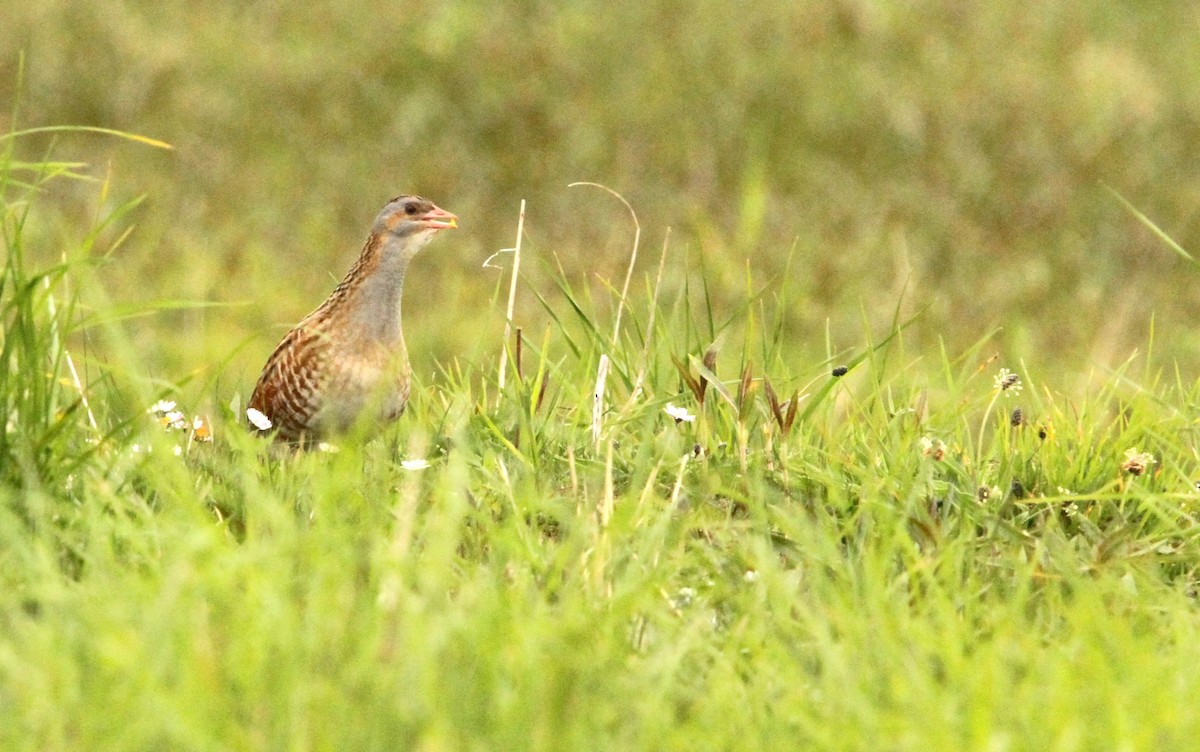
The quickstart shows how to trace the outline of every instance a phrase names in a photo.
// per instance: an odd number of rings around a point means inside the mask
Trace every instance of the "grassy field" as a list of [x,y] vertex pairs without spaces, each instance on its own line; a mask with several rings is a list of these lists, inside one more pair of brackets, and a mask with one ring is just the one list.
[[[1181,4],[817,2],[780,7],[597,2],[313,7],[0,2],[0,95],[10,103],[0,138],[0,316],[0,750],[684,749],[1189,750],[1200,733],[1200,490],[1195,271],[1129,211],[1113,190],[1189,249],[1199,245],[1193,34],[1200,12]],[[381,437],[298,455],[273,448],[245,428],[248,388],[276,338],[333,287],[384,200],[412,189],[464,218],[414,262],[404,312],[417,381],[408,414]],[[513,246],[520,200],[529,200],[512,337],[503,338],[512,254],[482,268],[491,252]],[[621,192],[637,217],[608,192],[571,181],[598,181]]]

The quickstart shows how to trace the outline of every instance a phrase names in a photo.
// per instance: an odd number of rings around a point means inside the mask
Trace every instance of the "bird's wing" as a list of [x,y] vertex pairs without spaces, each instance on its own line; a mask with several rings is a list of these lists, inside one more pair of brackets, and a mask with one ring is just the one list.
[[313,419],[319,408],[327,369],[328,346],[320,327],[314,325],[306,319],[285,335],[267,360],[250,399],[249,406],[260,411],[270,419],[280,438],[292,441],[299,439],[314,428]]

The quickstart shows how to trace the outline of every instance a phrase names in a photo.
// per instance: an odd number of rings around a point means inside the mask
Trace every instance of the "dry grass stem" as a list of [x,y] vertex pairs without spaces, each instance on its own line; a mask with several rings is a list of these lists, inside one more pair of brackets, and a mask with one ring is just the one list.
[[592,435],[594,447],[599,448],[604,408],[604,392],[610,361],[606,354],[602,354],[598,365],[596,382],[593,394]]
[[513,323],[513,315],[520,262],[524,223],[526,207],[526,201],[522,199],[520,205],[515,245],[512,249],[513,255],[513,260],[509,293],[506,311],[505,327],[502,339],[503,345],[500,357],[498,381],[499,389],[501,393],[505,387],[508,354],[507,349],[511,334]]

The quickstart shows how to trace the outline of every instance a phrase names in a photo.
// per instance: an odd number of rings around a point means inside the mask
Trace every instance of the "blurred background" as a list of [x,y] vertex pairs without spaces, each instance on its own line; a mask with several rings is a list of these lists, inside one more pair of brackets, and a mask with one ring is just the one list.
[[[184,299],[234,305],[157,313],[128,323],[149,372],[168,381],[198,373],[226,394],[249,388],[268,352],[287,328],[321,301],[354,259],[376,212],[394,194],[417,191],[461,216],[461,230],[441,237],[414,263],[406,295],[405,322],[418,374],[456,357],[475,362],[495,351],[503,324],[498,271],[480,268],[484,257],[513,243],[519,202],[527,198],[527,281],[555,301],[555,267],[607,307],[604,283],[621,284],[633,235],[627,212],[608,194],[568,182],[598,181],[622,193],[637,211],[643,230],[639,273],[652,274],[669,226],[668,294],[706,278],[718,321],[737,313],[752,290],[768,289],[764,304],[781,306],[797,369],[823,358],[827,328],[838,348],[864,342],[864,319],[881,332],[896,311],[926,310],[908,341],[958,355],[997,326],[1003,329],[982,351],[1068,375],[1115,365],[1149,344],[1193,373],[1200,361],[1195,318],[1200,277],[1133,218],[1103,186],[1119,191],[1186,248],[1200,250],[1200,4],[1163,1],[1042,0],[1038,2],[834,0],[784,3],[583,0],[552,2],[108,2],[0,0],[0,126],[93,125],[132,131],[172,143],[171,152],[90,134],[22,139],[18,156],[88,161],[95,176],[112,178],[107,207],[144,193],[133,234],[98,272],[112,301]],[[27,231],[50,261],[63,243],[77,242],[101,208],[96,187],[62,183],[43,199]],[[531,340],[540,341],[546,317],[525,293],[520,317]]]

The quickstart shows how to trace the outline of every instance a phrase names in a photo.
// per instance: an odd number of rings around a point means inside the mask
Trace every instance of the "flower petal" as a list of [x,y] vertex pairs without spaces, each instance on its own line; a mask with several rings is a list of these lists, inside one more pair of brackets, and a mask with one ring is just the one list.
[[686,408],[674,405],[673,403],[668,403],[663,410],[678,422],[682,421],[691,422],[695,420],[695,416],[689,413]]
[[251,407],[246,409],[246,415],[249,422],[256,428],[261,431],[265,431],[270,430],[273,426],[272,421],[263,413],[255,408]]

